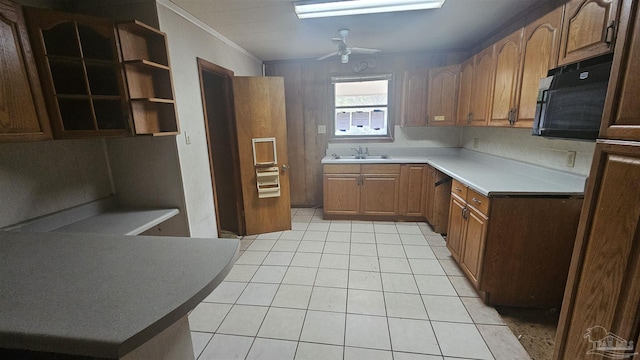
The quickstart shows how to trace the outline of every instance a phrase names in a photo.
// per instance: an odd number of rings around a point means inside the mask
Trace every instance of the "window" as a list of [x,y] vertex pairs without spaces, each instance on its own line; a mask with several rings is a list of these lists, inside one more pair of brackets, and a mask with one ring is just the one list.
[[390,99],[391,75],[371,75],[373,76],[331,77],[334,103],[333,120],[333,140],[340,139],[366,138],[371,139],[391,139],[393,124],[389,119]]

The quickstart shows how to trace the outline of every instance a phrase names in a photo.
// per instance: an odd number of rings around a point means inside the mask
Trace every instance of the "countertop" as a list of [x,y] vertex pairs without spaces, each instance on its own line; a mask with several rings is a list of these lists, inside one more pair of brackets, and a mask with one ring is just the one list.
[[327,156],[322,160],[322,164],[391,164],[395,163],[406,164],[428,164],[486,196],[584,196],[586,177],[578,174],[548,168],[514,160],[463,149],[448,148],[426,151],[422,154],[399,153],[395,155],[391,155],[389,159],[335,159],[331,156]]
[[118,358],[138,347],[184,316],[209,294],[223,279],[231,268],[239,248],[239,240],[115,235],[0,231],[0,331],[0,348],[22,349],[107,358]]

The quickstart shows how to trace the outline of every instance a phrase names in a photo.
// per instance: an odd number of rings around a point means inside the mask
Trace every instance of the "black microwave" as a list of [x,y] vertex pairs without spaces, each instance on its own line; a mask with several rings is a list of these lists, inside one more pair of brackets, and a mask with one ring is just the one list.
[[532,134],[549,138],[558,138],[574,140],[596,140],[600,128],[612,62],[609,57],[608,61],[594,64],[586,62],[551,70],[548,77],[541,79]]

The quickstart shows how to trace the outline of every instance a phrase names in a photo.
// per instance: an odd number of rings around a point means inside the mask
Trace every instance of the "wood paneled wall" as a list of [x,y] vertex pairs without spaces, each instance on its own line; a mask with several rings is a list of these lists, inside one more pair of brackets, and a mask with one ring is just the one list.
[[[295,61],[275,61],[266,63],[266,76],[284,76],[288,138],[288,150],[290,167],[291,197],[292,206],[309,207],[322,205],[322,171],[321,160],[325,155],[329,140],[332,117],[331,85],[330,77],[338,75],[373,74],[394,74],[393,104],[389,116],[393,118],[396,125],[400,123],[403,113],[404,72],[408,70],[424,69],[458,63],[467,56],[467,52],[458,51],[454,52],[425,53],[389,56],[367,57],[352,56],[349,64],[341,64],[337,56],[324,61],[305,60]],[[352,71],[352,65],[365,61],[373,67],[359,73]],[[322,134],[318,133],[318,125],[325,125],[328,133]]]

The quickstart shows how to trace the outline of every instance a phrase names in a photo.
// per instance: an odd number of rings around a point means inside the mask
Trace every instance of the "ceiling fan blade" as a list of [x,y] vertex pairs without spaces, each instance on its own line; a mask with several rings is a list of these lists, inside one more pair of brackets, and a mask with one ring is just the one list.
[[323,60],[333,56],[338,55],[338,52],[332,52],[332,53],[325,55],[316,59],[317,60]]
[[352,53],[367,54],[375,54],[381,52],[381,50],[377,49],[354,47],[350,48],[350,49]]

